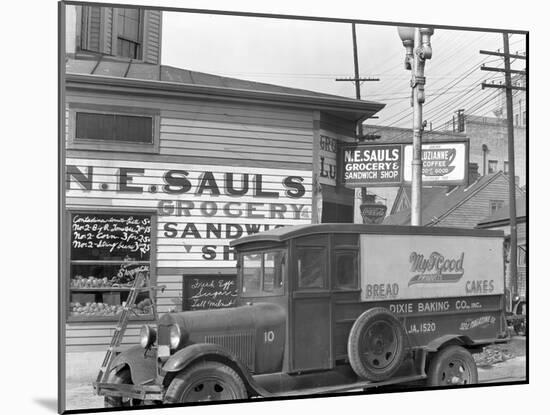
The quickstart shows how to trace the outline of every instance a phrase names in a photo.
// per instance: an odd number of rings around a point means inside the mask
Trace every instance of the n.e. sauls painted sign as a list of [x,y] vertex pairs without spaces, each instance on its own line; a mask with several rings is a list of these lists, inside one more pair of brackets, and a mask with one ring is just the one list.
[[[470,239],[461,241],[461,237],[414,235],[360,235],[361,247],[361,277],[362,299],[366,301],[387,301],[425,298],[500,295],[504,293],[504,273],[502,257],[502,238],[482,237],[476,238],[475,245]],[[486,255],[489,251],[497,252],[497,255]],[[422,311],[419,307],[416,312]]]
[[108,208],[123,208],[130,212],[141,209],[154,209],[158,212],[157,229],[157,267],[205,267],[204,261],[216,261],[210,266],[233,267],[235,256],[228,244],[232,239],[282,226],[311,223],[312,180],[310,171],[293,171],[276,169],[244,168],[227,166],[185,165],[170,163],[67,159],[66,192],[68,206],[85,209],[101,207]]

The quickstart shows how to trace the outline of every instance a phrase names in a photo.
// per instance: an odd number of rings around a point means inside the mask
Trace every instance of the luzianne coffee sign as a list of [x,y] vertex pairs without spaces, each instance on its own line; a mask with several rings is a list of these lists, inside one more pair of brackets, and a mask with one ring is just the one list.
[[[339,175],[341,183],[349,187],[374,186],[392,186],[410,183],[412,175],[412,144],[354,144],[342,146],[340,157]],[[422,177],[423,185],[443,184],[448,185],[465,183],[468,161],[467,142],[432,142],[422,144],[422,158],[423,162]]]

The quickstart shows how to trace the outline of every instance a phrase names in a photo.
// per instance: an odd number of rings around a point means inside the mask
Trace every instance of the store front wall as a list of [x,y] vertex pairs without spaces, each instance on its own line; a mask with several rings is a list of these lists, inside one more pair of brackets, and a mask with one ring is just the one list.
[[[120,306],[125,299],[127,286],[118,286],[114,296],[101,280],[112,277],[120,266],[127,271],[138,265],[148,267],[153,284],[166,286],[157,296],[158,312],[180,311],[184,306],[184,276],[207,275],[231,276],[235,274],[235,263],[229,241],[238,237],[280,226],[312,223],[312,196],[313,111],[294,110],[210,101],[157,99],[118,94],[92,93],[69,89],[67,96],[66,208],[68,224],[75,229],[87,220],[106,227],[123,222],[135,240],[150,241],[141,246],[146,253],[125,255],[141,262],[123,265],[123,252],[113,261],[108,253],[89,257],[73,247],[80,246],[78,238],[85,238],[84,227],[79,231],[66,231],[72,236],[66,247],[69,273],[66,277],[68,316],[66,328],[66,349],[68,353],[83,351],[105,351],[115,329],[117,317],[104,311],[78,311],[88,302],[107,304],[112,300]],[[154,130],[151,145],[79,139],[75,137],[77,114],[83,112],[95,114],[103,112],[151,115]],[[139,327],[153,315],[141,312],[133,318],[123,339],[123,346],[137,343]],[[95,230],[90,238],[96,242],[110,237]],[[150,219],[150,230],[135,225],[136,217],[146,225]],[[75,282],[77,270],[81,278]],[[108,267],[99,261],[110,262]]]

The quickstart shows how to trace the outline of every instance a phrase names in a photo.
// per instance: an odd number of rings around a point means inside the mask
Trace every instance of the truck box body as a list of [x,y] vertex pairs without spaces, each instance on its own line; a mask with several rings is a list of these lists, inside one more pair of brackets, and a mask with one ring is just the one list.
[[433,235],[422,235],[360,234],[360,266],[361,300],[372,306],[383,306],[404,319],[404,325],[412,346],[428,345],[432,340],[445,335],[460,334],[476,342],[494,338],[506,329],[502,316],[502,305],[504,290],[503,238],[499,236],[491,237],[484,233],[477,237],[475,232],[464,236],[446,235],[444,230],[434,229]]

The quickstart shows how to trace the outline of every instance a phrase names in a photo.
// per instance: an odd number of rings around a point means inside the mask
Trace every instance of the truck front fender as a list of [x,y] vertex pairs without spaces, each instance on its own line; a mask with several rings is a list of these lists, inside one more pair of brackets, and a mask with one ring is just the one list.
[[156,377],[156,359],[155,354],[152,350],[146,351],[140,346],[134,346],[117,355],[111,364],[112,372],[117,372],[125,366],[129,367],[133,384],[137,385]]
[[220,345],[205,343],[198,343],[187,346],[178,351],[165,362],[162,369],[165,374],[173,373],[177,373],[183,370],[195,362],[201,360],[214,360],[232,367],[241,377],[247,385],[248,389],[262,396],[271,396],[271,394],[256,383],[252,377],[248,369],[232,354]]

